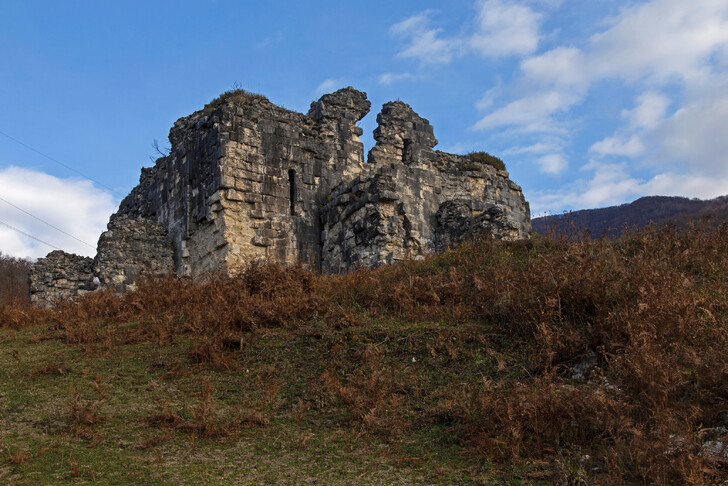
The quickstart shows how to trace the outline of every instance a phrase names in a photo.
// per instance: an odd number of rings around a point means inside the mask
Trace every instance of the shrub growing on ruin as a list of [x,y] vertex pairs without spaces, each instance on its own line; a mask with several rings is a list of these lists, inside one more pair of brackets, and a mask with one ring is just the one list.
[[491,166],[499,170],[507,170],[503,160],[486,152],[480,151],[478,152],[472,152],[468,154],[471,161],[475,163],[484,164]]
[[234,104],[238,104],[242,105],[250,103],[255,100],[264,101],[269,101],[265,96],[247,91],[241,88],[233,88],[233,89],[226,91],[205,105],[201,112],[204,114],[208,114],[223,105],[229,102]]

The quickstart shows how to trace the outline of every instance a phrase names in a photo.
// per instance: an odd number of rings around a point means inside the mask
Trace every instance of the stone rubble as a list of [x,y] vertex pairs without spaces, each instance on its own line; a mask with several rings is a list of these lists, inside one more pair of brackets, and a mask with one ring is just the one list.
[[60,250],[54,250],[45,257],[37,260],[33,265],[29,277],[31,298],[34,305],[41,307],[51,307],[55,302],[82,295],[97,288],[93,282],[93,259],[64,252]]

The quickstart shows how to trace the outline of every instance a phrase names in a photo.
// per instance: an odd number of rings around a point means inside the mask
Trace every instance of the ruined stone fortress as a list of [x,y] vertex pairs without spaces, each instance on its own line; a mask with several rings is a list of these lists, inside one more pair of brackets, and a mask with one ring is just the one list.
[[126,291],[143,271],[197,276],[213,270],[231,274],[256,259],[287,264],[298,263],[326,272],[339,272],[358,265],[373,266],[438,252],[481,230],[503,240],[527,238],[530,231],[530,212],[520,187],[510,180],[507,172],[467,155],[455,155],[433,150],[437,142],[430,124],[401,101],[386,103],[377,117],[376,142],[365,161],[358,123],[369,111],[371,104],[364,93],[350,87],[325,95],[313,103],[306,115],[278,107],[261,96],[239,90],[226,93],[201,110],[178,120],[170,131],[171,152],[149,168],[143,168],[139,183],[122,202],[99,240],[95,259],[55,251],[35,263],[31,272],[31,299],[42,306],[105,286]]

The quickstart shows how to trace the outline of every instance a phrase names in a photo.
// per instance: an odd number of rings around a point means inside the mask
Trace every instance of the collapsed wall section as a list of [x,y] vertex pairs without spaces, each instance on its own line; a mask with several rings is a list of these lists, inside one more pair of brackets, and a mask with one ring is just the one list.
[[109,222],[108,230],[101,235],[97,247],[97,254],[93,263],[94,274],[98,279],[101,287],[113,287],[120,293],[134,288],[137,278],[143,273],[149,275],[159,275],[174,273],[173,246],[163,225],[155,221],[142,219],[117,218]]
[[33,265],[29,275],[31,304],[40,307],[50,307],[61,301],[68,300],[94,290],[96,286],[93,281],[93,262],[91,258],[68,253],[60,250],[54,250],[45,257],[37,260]]
[[29,274],[31,302],[36,306],[49,307],[60,301],[68,300],[100,288],[112,288],[121,293],[134,288],[136,281],[141,274],[154,275],[174,273],[173,246],[162,223],[140,218],[132,219],[119,217],[109,221],[108,230],[100,235],[95,258],[84,257],[57,250],[38,260],[32,266]]
[[322,269],[337,272],[357,265],[370,266],[421,256],[440,251],[480,232],[508,240],[527,238],[530,231],[530,211],[520,188],[509,179],[507,172],[465,157],[431,150],[437,142],[430,124],[402,102],[386,103],[378,117],[379,127],[375,132],[376,146],[370,151],[369,160],[373,173],[336,188],[329,203],[322,209],[323,241]]

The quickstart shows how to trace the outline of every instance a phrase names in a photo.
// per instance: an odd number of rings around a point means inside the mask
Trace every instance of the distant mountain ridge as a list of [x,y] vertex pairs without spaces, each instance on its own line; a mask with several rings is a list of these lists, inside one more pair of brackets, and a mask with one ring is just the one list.
[[707,218],[710,225],[717,225],[728,221],[728,195],[709,200],[692,199],[681,197],[657,196],[648,196],[637,199],[631,203],[603,208],[580,210],[558,215],[539,217],[532,220],[533,231],[544,234],[553,229],[558,232],[566,231],[573,226],[579,229],[588,230],[595,238],[603,235],[618,236],[627,228],[642,228],[650,223],[661,224],[672,223],[680,226]]

